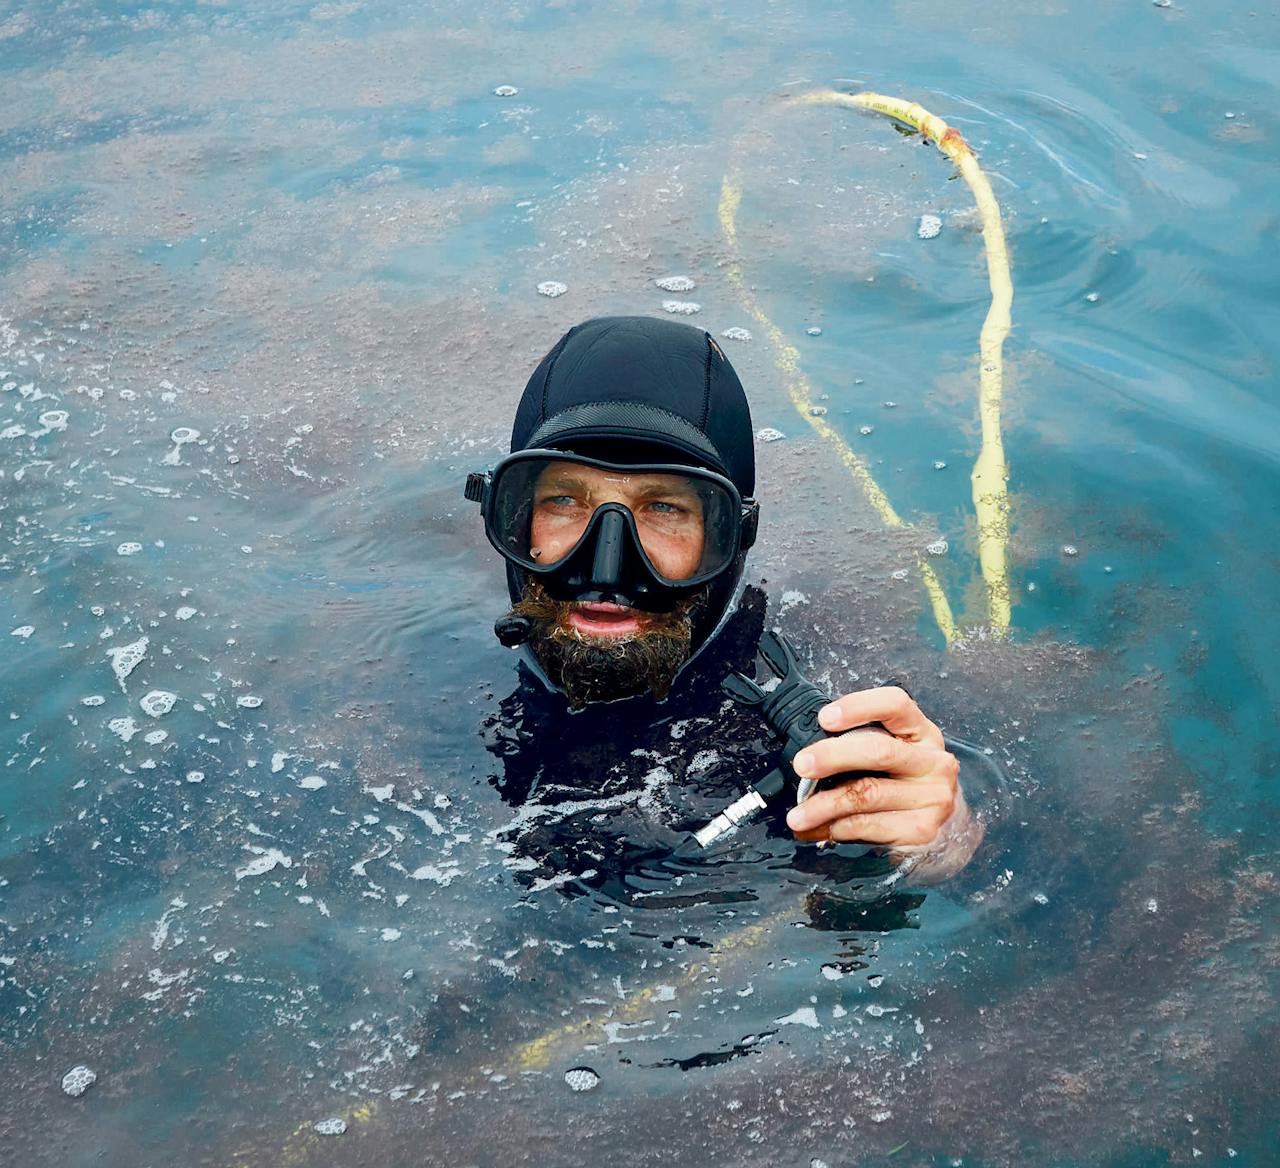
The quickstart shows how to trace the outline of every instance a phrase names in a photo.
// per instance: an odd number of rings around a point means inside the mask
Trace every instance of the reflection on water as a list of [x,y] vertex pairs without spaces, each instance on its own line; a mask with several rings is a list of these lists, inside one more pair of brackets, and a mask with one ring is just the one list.
[[[920,0],[854,19],[839,6],[715,11],[687,2],[618,13],[607,6],[299,5],[33,6],[0,19],[0,565],[6,585],[0,819],[0,1066],[6,1146],[21,1163],[647,1162],[687,1146],[709,1162],[1266,1163],[1276,1136],[1274,792],[1275,633],[1266,600],[1275,507],[1275,238],[1265,197],[1276,136],[1274,36],[1245,7],[992,11]],[[777,622],[812,655],[812,676],[831,691],[900,676],[947,732],[987,747],[1009,781],[970,784],[992,827],[972,867],[944,889],[912,890],[867,859],[799,847],[767,820],[700,857],[680,845],[759,762],[746,727],[704,690],[601,734],[530,693],[489,631],[506,591],[460,482],[499,452],[523,377],[566,326],[597,311],[656,312],[677,295],[714,334],[751,324],[727,282],[715,201],[728,158],[744,160],[740,244],[755,293],[792,342],[835,424],[915,527],[885,534],[835,459],[790,410],[766,337],[725,337],[762,426],[787,436],[759,448],[764,520],[754,566]],[[775,95],[844,78],[925,100],[974,142],[1005,206],[1017,291],[1005,405],[1014,502],[1015,639],[940,649],[915,572],[920,549],[945,539],[935,564],[962,624],[981,622],[967,475],[976,444],[974,346],[987,295],[974,215],[941,158],[875,120],[815,108],[779,114]],[[62,1076],[83,1064],[98,1076],[78,1099],[63,1093]]]

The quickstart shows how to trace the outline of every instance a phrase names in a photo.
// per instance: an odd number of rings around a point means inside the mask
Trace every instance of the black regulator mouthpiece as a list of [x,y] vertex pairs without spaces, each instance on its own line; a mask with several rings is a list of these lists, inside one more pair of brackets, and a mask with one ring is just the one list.
[[775,769],[693,836],[704,849],[765,807],[770,799],[776,798],[790,782],[796,785],[796,803],[803,802],[817,786],[817,781],[800,779],[791,768],[792,761],[804,747],[815,741],[830,736],[818,725],[817,714],[831,699],[801,673],[794,649],[784,636],[768,630],[759,641],[759,653],[779,682],[772,690],[766,691],[753,680],[740,673],[731,673],[722,683],[722,688],[740,703],[757,708],[772,730],[783,739],[782,766]]
[[507,648],[515,648],[526,642],[532,634],[533,622],[529,617],[514,613],[510,613],[496,620],[494,627],[494,632],[501,644]]

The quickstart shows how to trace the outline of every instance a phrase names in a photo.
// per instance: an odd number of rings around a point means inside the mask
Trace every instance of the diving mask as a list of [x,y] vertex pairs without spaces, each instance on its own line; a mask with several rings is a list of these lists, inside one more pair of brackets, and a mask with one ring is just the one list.
[[509,454],[489,473],[468,475],[466,497],[481,504],[488,540],[512,565],[536,578],[559,600],[606,601],[644,610],[663,612],[688,593],[732,569],[739,555],[755,542],[759,505],[753,500],[743,500],[730,479],[699,467],[670,463],[622,464],[552,449],[531,449]]

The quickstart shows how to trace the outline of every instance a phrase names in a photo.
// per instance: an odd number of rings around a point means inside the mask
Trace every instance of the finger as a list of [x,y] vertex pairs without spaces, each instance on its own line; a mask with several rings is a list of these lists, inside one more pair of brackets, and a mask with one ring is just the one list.
[[943,781],[908,783],[877,777],[868,777],[849,781],[829,790],[817,793],[788,812],[787,823],[792,830],[798,832],[816,829],[845,817],[890,812],[933,809],[941,820],[945,819],[954,803],[954,790]]
[[816,829],[796,833],[797,839],[803,842],[853,842],[894,847],[920,847],[932,843],[936,837],[939,825],[932,813],[918,811],[892,811],[870,814],[848,816]]
[[892,734],[907,741],[923,743],[939,747],[943,747],[943,737],[940,730],[925,716],[912,698],[901,688],[894,686],[876,688],[844,695],[821,709],[818,714],[820,725],[828,731],[846,730],[872,722],[879,722]]
[[911,779],[925,776],[936,770],[951,770],[950,755],[945,750],[901,740],[885,733],[868,730],[854,730],[841,735],[815,741],[804,748],[791,763],[799,777],[812,779],[853,772],[885,772],[897,778]]

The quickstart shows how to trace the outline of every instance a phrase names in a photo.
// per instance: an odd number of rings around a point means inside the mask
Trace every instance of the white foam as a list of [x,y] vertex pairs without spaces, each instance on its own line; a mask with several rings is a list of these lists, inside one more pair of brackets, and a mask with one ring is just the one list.
[[565,294],[568,290],[568,286],[562,282],[549,280],[541,282],[537,285],[537,291],[540,295],[552,298],[556,298]]
[[942,229],[942,221],[940,217],[930,214],[921,215],[917,228],[917,235],[919,239],[926,240],[937,237]]
[[82,1096],[96,1080],[97,1076],[95,1072],[85,1065],[77,1065],[67,1072],[61,1080],[62,1089],[68,1096],[77,1097]]
[[243,708],[248,708],[253,709],[261,706],[263,699],[255,695],[243,695],[236,698],[236,706]]
[[292,859],[276,848],[262,848],[252,845],[245,845],[245,849],[255,854],[255,858],[242,867],[236,870],[234,878],[238,881],[246,877],[263,875],[273,870],[278,866],[292,868]]
[[35,631],[35,626],[29,625],[15,627],[11,632],[10,635],[18,638],[25,639],[31,636]]
[[696,287],[696,282],[688,276],[680,275],[673,275],[655,279],[654,283],[661,290],[674,293],[693,291]]
[[757,431],[755,436],[757,441],[764,443],[774,442],[784,439],[785,435],[782,431],[772,427],[764,427]]
[[305,790],[317,790],[327,786],[326,780],[317,775],[308,775],[300,779],[297,784],[298,787]]
[[753,339],[750,331],[744,327],[733,326],[722,331],[721,336],[726,339],[743,342],[749,342]]
[[81,704],[87,707],[96,707],[105,704],[105,698],[101,695],[90,695],[81,699]]
[[177,700],[177,695],[169,691],[153,690],[148,693],[141,699],[139,704],[143,711],[152,717],[160,717],[171,711]]
[[501,97],[512,97],[518,95],[519,91],[517,87],[510,85],[499,85],[493,89],[493,95]]
[[701,311],[701,305],[697,302],[676,300],[663,300],[662,307],[669,314],[684,315],[692,315]]
[[785,1016],[774,1020],[779,1025],[799,1025],[815,1029],[819,1028],[820,1024],[814,1006],[804,1006]]
[[119,737],[125,742],[129,742],[138,731],[139,727],[132,717],[121,717],[110,720],[108,724],[108,729]]
[[342,1135],[348,1129],[345,1121],[339,1117],[331,1117],[316,1122],[313,1126],[313,1130],[319,1135],[330,1136]]
[[181,606],[174,613],[175,619],[185,621],[196,615],[197,611],[194,607],[188,606]]
[[142,544],[135,542],[125,542],[118,545],[116,550],[118,555],[123,556],[130,556],[139,553],[142,549]]

